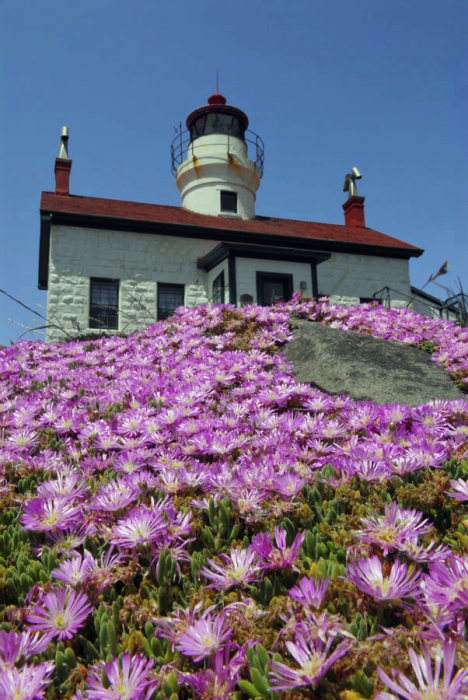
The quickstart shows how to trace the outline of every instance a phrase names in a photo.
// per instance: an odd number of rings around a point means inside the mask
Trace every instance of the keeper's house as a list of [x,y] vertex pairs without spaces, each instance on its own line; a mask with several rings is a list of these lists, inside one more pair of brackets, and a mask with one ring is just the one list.
[[231,303],[239,306],[250,303],[268,305],[302,291],[305,296],[330,296],[333,302],[351,304],[392,296],[392,305],[404,305],[414,297],[409,278],[409,258],[422,255],[422,249],[365,226],[364,198],[358,195],[355,180],[361,176],[355,167],[346,178],[343,225],[257,216],[255,212],[256,193],[263,173],[264,150],[261,138],[249,131],[247,114],[227,104],[225,98],[217,92],[208,99],[208,104],[190,113],[186,122],[188,131],[179,133],[172,146],[172,165],[182,202],[182,207],[71,195],[69,186],[72,161],[68,158],[68,129],[63,129],[60,151],[55,163],[55,192],[42,192],[39,267],[39,288],[48,290],[47,314],[49,327],[47,340],[58,340],[70,335],[107,330],[127,333],[169,316],[178,305]]

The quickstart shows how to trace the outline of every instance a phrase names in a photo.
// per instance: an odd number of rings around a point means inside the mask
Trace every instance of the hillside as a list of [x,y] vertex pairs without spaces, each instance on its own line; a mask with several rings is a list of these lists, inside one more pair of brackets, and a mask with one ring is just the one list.
[[0,590],[0,698],[44,698],[160,700],[164,698],[306,698],[346,700],[408,698],[408,688],[428,685],[435,698],[443,676],[449,699],[468,695],[468,651],[465,620],[468,603],[468,400],[434,401],[414,407],[356,401],[344,395],[332,396],[297,381],[280,348],[292,338],[291,325],[297,317],[422,348],[464,388],[468,387],[468,331],[447,321],[427,319],[406,309],[388,310],[378,306],[340,307],[295,297],[290,303],[271,307],[203,307],[179,309],[172,317],[127,338],[114,337],[56,345],[25,341],[0,350]]

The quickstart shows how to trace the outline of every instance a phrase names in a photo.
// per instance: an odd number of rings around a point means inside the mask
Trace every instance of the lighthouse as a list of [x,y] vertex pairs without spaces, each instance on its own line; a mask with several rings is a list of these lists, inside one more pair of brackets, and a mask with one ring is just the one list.
[[226,98],[216,91],[208,100],[208,104],[197,109],[190,113],[186,121],[187,132],[180,129],[171,146],[172,167],[181,196],[182,206],[186,209],[203,214],[244,219],[254,219],[256,195],[263,172],[264,148],[262,139],[256,134],[248,129],[249,123],[247,115],[239,109],[226,103]]

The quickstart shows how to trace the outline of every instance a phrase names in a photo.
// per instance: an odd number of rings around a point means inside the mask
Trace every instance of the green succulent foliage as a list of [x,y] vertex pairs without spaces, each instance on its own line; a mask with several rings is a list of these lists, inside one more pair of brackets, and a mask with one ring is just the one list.
[[366,698],[371,698],[373,691],[373,684],[364,671],[359,670],[350,678],[353,689],[359,693]]
[[301,550],[303,560],[308,568],[313,562],[317,563],[318,570],[320,575],[334,578],[343,575],[346,561],[346,553],[344,549],[337,547],[333,541],[329,539],[325,541],[316,525],[312,529],[307,531]]
[[204,527],[201,534],[204,544],[211,554],[215,555],[226,551],[230,543],[238,538],[240,534],[240,527],[237,523],[233,523],[234,515],[232,511],[231,503],[229,499],[220,499],[215,506],[214,500],[210,497],[208,505],[208,518],[209,524]]
[[454,459],[448,460],[444,462],[443,466],[445,470],[451,479],[466,478],[468,477],[468,460],[463,459],[459,461],[455,458]]
[[376,621],[372,617],[365,618],[358,612],[355,617],[353,621],[350,625],[350,631],[358,641],[363,641],[369,637],[377,634],[379,628]]
[[207,559],[205,552],[198,552],[196,551],[192,553],[190,565],[191,573],[191,577],[194,585],[197,589],[201,584],[201,579],[200,572],[202,567],[206,565]]
[[284,517],[279,526],[286,531],[286,543],[289,548],[292,545],[295,538],[298,533],[297,529],[293,522],[287,517]]
[[255,586],[252,585],[249,589],[251,594],[255,601],[265,606],[268,606],[273,598],[279,595],[281,590],[281,584],[279,578],[273,575],[273,580],[266,576]]
[[[250,681],[246,680],[241,680],[238,682],[239,688],[251,698],[255,699],[260,698],[264,698],[268,700],[275,700],[279,698],[279,694],[271,690],[268,675],[270,657],[263,645],[257,644],[255,649],[249,646],[246,653],[250,668],[249,671]],[[280,656],[276,654],[272,657],[276,660],[281,660]]]
[[[50,573],[44,566],[43,562],[37,559],[31,558],[26,553],[20,553],[17,558],[15,565],[8,566],[4,573],[4,577],[12,603],[23,606],[27,595],[34,585],[38,583],[47,583],[50,579]],[[47,567],[49,563],[47,559]]]
[[64,683],[69,676],[71,670],[75,668],[77,664],[75,653],[71,647],[65,648],[63,646],[59,649],[58,644],[55,656],[56,673],[56,677],[59,683]]
[[110,607],[101,602],[94,614],[94,624],[96,635],[96,643],[95,647],[98,654],[98,658],[106,660],[115,656],[121,651],[119,642],[122,629],[120,618],[118,602],[114,602]]
[[179,656],[178,652],[172,650],[172,644],[168,641],[154,636],[156,630],[152,622],[147,621],[144,626],[142,633],[138,634],[138,638],[146,655],[150,658],[154,658],[156,665],[160,667],[173,661]]
[[6,560],[11,558],[15,559],[20,552],[30,551],[30,535],[28,531],[22,528],[18,522],[18,512],[16,508],[11,511],[5,511],[0,518],[0,557]]

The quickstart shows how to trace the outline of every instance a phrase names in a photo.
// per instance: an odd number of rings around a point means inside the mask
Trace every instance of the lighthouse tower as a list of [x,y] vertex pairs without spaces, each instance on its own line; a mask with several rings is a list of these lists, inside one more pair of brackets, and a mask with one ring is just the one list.
[[[248,130],[249,121],[246,114],[237,108],[226,104],[226,99],[216,91],[208,100],[208,104],[190,113],[186,120],[187,132],[181,130],[171,146],[172,166],[184,208],[200,213],[216,216],[226,216],[244,219],[254,218],[256,194],[263,173],[264,151],[263,142],[259,136]],[[249,144],[252,156],[255,160],[249,159]]]

